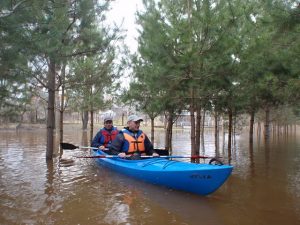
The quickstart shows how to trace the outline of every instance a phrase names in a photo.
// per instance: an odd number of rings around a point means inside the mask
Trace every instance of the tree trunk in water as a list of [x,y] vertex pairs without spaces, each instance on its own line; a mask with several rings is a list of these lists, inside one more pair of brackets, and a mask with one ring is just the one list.
[[[215,124],[215,152],[218,153],[219,151],[219,125],[218,116],[218,112],[215,112],[214,116]],[[218,155],[217,153],[216,155]]]
[[[194,95],[194,90],[192,87],[191,91],[191,95],[190,110],[190,115],[191,131],[191,137],[190,135],[191,143],[191,154],[194,155],[196,154],[195,132],[195,112]],[[191,159],[192,162],[195,162],[195,159]]]
[[206,113],[204,109],[203,111],[202,121],[201,134],[201,140],[202,152],[205,152],[204,135],[204,131],[205,123],[205,113]]
[[54,110],[55,106],[55,74],[56,76],[55,61],[52,59],[50,59],[48,67],[49,68],[48,73],[48,82],[47,86],[48,90],[48,97],[47,118],[47,139],[46,156],[46,160],[52,160],[53,156],[54,142],[54,134],[53,134],[55,126],[55,114]]
[[82,145],[84,146],[88,146],[89,144],[88,142],[88,138],[87,131],[83,131],[82,134]]
[[61,75],[62,79],[62,83],[61,96],[60,113],[59,124],[59,129],[60,133],[59,138],[60,136],[60,141],[58,142],[62,143],[63,141],[63,118],[65,106],[64,98],[65,94],[65,69],[66,65],[64,62],[62,69]]
[[[194,109],[192,105],[190,108],[190,112],[191,128],[191,138],[190,136],[191,140],[191,155],[195,155],[196,154],[195,141],[195,120]],[[195,162],[195,159],[190,160],[194,162]]]
[[172,148],[172,132],[173,120],[173,116],[170,112],[167,117],[167,123],[165,139],[165,149],[169,151],[171,154]]
[[94,121],[94,112],[92,109],[90,112],[91,119],[90,120],[90,143],[92,143],[93,135]]
[[232,137],[232,122],[233,116],[232,111],[233,110],[229,109],[228,116],[229,121],[228,128],[228,152],[229,158],[231,157],[231,153]]
[[270,135],[270,109],[267,105],[267,108],[265,110],[265,139],[269,139]]
[[88,123],[89,117],[89,112],[88,111],[84,111],[82,114],[82,130],[87,130]]
[[150,118],[151,120],[151,141],[154,146],[154,118]]
[[250,113],[250,122],[249,137],[249,143],[253,143],[253,139],[254,127],[254,123],[255,113],[253,109]]
[[169,116],[165,115],[164,124],[164,129],[167,129],[168,121],[168,117]]
[[200,151],[200,142],[201,138],[200,140],[201,134],[201,116],[202,118],[201,111],[201,107],[197,107],[196,124],[196,138],[195,143],[196,155],[199,155]]

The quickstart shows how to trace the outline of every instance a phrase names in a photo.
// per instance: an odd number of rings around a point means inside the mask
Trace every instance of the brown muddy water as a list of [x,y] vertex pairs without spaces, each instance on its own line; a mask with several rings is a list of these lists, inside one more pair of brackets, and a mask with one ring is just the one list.
[[[268,144],[264,140],[256,137],[253,146],[249,147],[247,135],[243,134],[236,137],[231,163],[234,167],[233,174],[219,190],[208,196],[201,196],[173,190],[149,184],[118,174],[107,169],[96,165],[92,159],[79,159],[74,156],[88,155],[89,151],[82,150],[64,151],[61,162],[57,157],[50,163],[46,163],[45,157],[46,133],[42,128],[33,130],[0,130],[0,225],[25,224],[73,225],[112,224],[132,225],[149,224],[164,225],[168,224],[197,225],[295,225],[300,223],[300,132],[272,137]],[[187,154],[189,147],[189,130],[176,130],[173,137],[174,149],[174,154]],[[88,142],[87,133],[75,127],[70,126],[66,128],[65,141],[77,145],[86,146]],[[204,144],[200,154],[215,155],[214,134],[206,131]],[[156,147],[163,146],[163,131],[157,131],[156,136]],[[220,149],[220,154],[226,162],[227,151],[223,149],[221,136]]]

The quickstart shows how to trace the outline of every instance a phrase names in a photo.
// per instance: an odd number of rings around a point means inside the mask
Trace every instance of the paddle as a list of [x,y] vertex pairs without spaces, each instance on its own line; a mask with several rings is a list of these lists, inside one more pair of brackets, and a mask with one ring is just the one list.
[[65,150],[72,150],[80,148],[87,149],[93,149],[97,150],[98,149],[97,147],[85,146],[76,146],[72,144],[68,143],[60,143],[61,148]]
[[[196,155],[192,156],[140,156],[138,157],[145,158],[182,158],[199,159],[199,158],[206,159],[215,159],[215,157],[203,156],[199,156]],[[75,158],[121,158],[117,155],[98,155],[96,156],[78,156]],[[125,156],[127,157],[131,157],[131,155],[127,155],[129,156]]]
[[[176,156],[160,155],[159,157],[155,156],[139,156],[142,158],[180,158],[199,159],[211,159],[211,161],[217,161],[221,163],[217,158],[222,158],[220,157],[201,156],[196,155],[190,156]],[[98,150],[98,148],[97,147],[83,146],[76,146],[72,144],[68,143],[60,143],[62,149],[69,150],[73,150],[78,148],[93,149]],[[98,155],[96,156],[79,156],[75,158],[119,158],[119,156],[115,155]],[[166,151],[166,150],[159,149],[155,149],[157,152],[157,150]],[[125,156],[127,157],[131,157],[130,154],[129,156]],[[109,150],[107,149],[101,149],[104,150]]]
[[[100,148],[88,146],[76,146],[70,143],[60,143],[61,148],[65,150],[72,150],[80,148],[85,149],[92,149],[97,150]],[[164,149],[155,149],[156,152],[160,155],[168,155],[168,151]],[[100,149],[104,151],[109,150],[108,148],[107,148],[103,148],[105,149]]]

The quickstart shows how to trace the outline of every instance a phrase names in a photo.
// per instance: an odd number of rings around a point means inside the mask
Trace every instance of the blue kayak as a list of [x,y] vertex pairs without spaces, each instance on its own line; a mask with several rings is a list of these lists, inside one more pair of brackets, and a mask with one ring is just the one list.
[[[117,157],[111,158],[96,158],[97,163],[120,173],[154,184],[165,186],[174,189],[194,193],[201,195],[207,195],[212,193],[218,189],[227,179],[231,174],[233,167],[229,165],[194,164],[194,163],[176,161],[163,158],[147,158],[139,160],[130,160]],[[100,150],[92,151],[93,156],[104,156],[107,154]]]

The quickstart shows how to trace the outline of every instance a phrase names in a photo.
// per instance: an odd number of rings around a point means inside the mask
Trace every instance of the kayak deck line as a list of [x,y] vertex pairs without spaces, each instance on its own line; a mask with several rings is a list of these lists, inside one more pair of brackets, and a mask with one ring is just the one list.
[[[146,158],[144,159],[133,160],[123,159],[124,160],[128,160],[128,162],[138,163],[136,162],[139,161],[146,161],[145,159],[147,159],[148,163],[147,161],[146,163],[140,165],[141,167],[145,167],[150,166],[156,163],[166,161],[164,166],[162,166],[162,169],[166,169],[169,166],[173,164],[181,162],[182,161],[173,160],[162,158],[157,157],[157,158],[148,159]],[[121,159],[123,158],[119,158]]]
[[176,163],[179,163],[179,161],[174,160],[170,160],[167,162],[166,163],[162,168],[163,169],[165,169],[169,166]]
[[[150,162],[145,163],[141,166],[144,167],[149,166],[158,162],[159,161],[165,161],[165,159],[162,158],[162,159],[157,158],[157,159],[149,161]],[[170,165],[174,163],[176,163],[180,161],[171,160],[167,160],[168,161],[164,163],[166,164],[162,167],[164,169],[168,167]]]
[[174,160],[170,160],[167,162],[166,163],[162,168],[164,169],[171,165],[175,163],[178,163],[179,161]]

